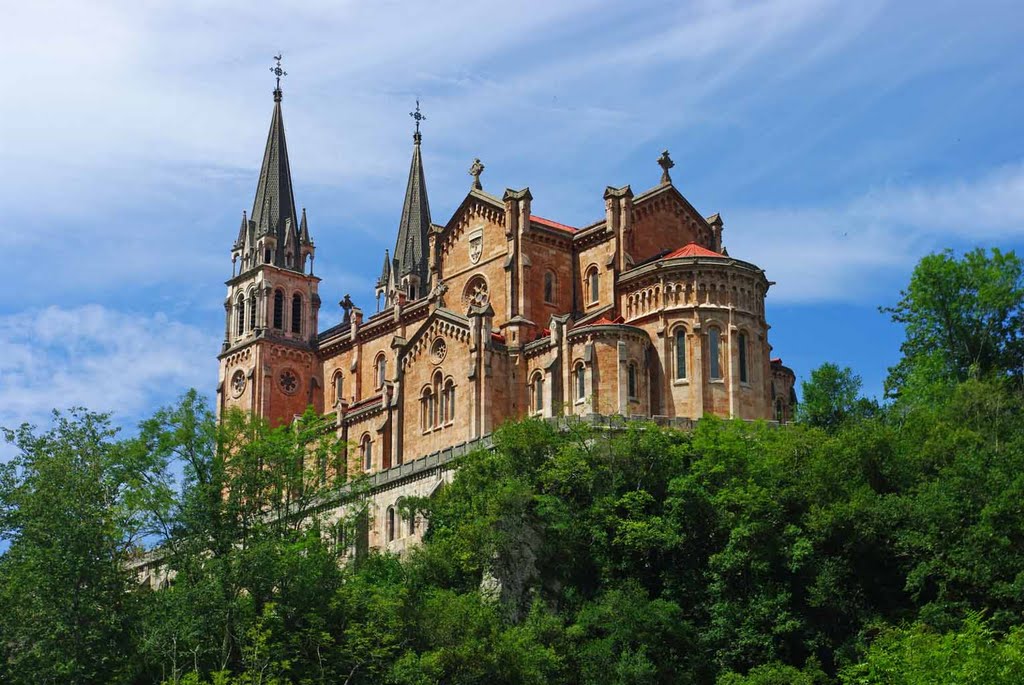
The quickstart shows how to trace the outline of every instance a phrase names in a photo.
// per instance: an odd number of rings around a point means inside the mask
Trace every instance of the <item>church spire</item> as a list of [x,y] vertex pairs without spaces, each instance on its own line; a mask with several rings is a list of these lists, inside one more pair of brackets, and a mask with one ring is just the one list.
[[[271,68],[276,77],[276,87],[274,91],[274,107],[251,216],[260,236],[269,234],[274,240],[273,246],[268,246],[270,260],[261,260],[287,269],[298,262],[299,256],[295,254],[289,264],[285,261],[285,246],[291,242],[288,233],[299,231],[299,223],[296,211],[281,107],[282,93],[279,80],[287,73],[281,68],[281,55],[276,55],[276,66]],[[297,236],[290,236],[293,241]]]
[[420,122],[427,118],[420,112],[418,99],[415,112],[410,113],[416,123],[416,128],[413,138],[414,142],[413,153],[394,255],[394,268],[392,274],[397,285],[404,285],[407,277],[415,277],[419,285],[416,289],[417,294],[424,292],[428,280],[427,255],[428,234],[431,224],[431,219],[420,148],[422,137],[419,130]]

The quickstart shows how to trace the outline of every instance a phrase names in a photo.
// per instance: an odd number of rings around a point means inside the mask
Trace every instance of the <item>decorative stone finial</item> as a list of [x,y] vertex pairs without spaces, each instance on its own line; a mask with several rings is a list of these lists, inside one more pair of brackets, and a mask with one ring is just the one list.
[[276,77],[276,86],[273,92],[275,102],[280,102],[282,98],[282,91],[280,85],[281,77],[287,75],[287,72],[281,67],[282,54],[280,51],[272,58],[276,61],[276,65],[271,67],[270,70]]
[[479,158],[476,158],[470,168],[468,172],[473,178],[471,189],[482,190],[482,185],[480,179],[480,177],[486,167],[481,162]]
[[408,114],[415,120],[415,126],[414,141],[417,145],[421,142],[420,123],[427,118],[421,113],[419,101],[417,97],[415,111]]
[[657,161],[662,170],[661,183],[664,184],[671,183],[671,180],[669,170],[675,166],[669,155],[668,150],[664,150]]

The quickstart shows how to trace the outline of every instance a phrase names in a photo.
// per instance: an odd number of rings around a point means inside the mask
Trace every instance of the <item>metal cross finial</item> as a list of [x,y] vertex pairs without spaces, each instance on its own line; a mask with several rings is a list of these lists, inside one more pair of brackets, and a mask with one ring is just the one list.
[[414,112],[410,112],[409,114],[415,121],[415,128],[414,139],[417,144],[421,141],[420,126],[421,121],[426,120],[426,116],[421,113],[419,101],[417,97],[416,102],[416,107]]
[[276,65],[271,67],[270,70],[276,77],[276,87],[274,91],[274,96],[275,102],[280,102],[282,93],[280,86],[281,77],[287,75],[287,72],[283,70],[281,65],[282,53],[278,52],[279,53],[272,58],[276,61]]
[[471,188],[477,190],[482,190],[482,185],[480,179],[480,177],[485,168],[485,167],[481,162],[479,158],[476,158],[470,168],[468,172],[473,178]]
[[671,183],[671,179],[668,171],[675,166],[673,161],[670,159],[668,150],[664,150],[658,160],[658,164],[663,169],[661,180],[661,184]]

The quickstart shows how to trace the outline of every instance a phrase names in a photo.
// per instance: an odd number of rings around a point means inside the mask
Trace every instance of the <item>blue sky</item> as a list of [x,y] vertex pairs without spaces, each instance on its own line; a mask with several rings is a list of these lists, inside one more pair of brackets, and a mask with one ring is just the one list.
[[338,321],[344,293],[371,309],[373,279],[396,231],[411,148],[410,109],[418,96],[426,114],[423,151],[434,221],[445,222],[469,188],[467,169],[475,156],[487,164],[482,183],[491,192],[530,185],[536,214],[577,226],[602,216],[604,186],[630,183],[636,193],[657,183],[659,151],[672,151],[674,182],[701,212],[722,214],[729,254],[759,264],[776,283],[767,300],[771,342],[800,378],[825,360],[851,366],[863,376],[868,394],[880,393],[886,370],[897,358],[901,334],[876,308],[895,301],[917,258],[941,248],[1024,247],[1024,12],[1016,2],[856,2],[821,0],[632,3],[562,2],[326,2],[275,4],[186,0],[170,3],[43,2],[6,6],[1,51],[5,97],[0,100],[0,255],[5,285],[0,291],[0,425],[45,421],[50,408],[80,405],[112,411],[129,424],[193,386],[212,396],[223,323],[223,282],[230,274],[229,252],[243,209],[250,209],[272,105],[271,54],[285,54],[284,112],[298,204],[307,208],[322,282],[322,326]]

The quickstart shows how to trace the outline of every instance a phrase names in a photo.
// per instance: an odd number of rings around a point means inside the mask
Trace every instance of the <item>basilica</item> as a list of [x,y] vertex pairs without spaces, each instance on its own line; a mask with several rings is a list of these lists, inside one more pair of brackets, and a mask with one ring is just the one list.
[[[723,243],[723,220],[718,214],[704,215],[673,185],[669,152],[660,154],[655,185],[638,193],[629,186],[608,186],[595,202],[595,221],[574,227],[532,213],[530,188],[485,189],[481,160],[473,161],[468,191],[453,215],[436,224],[430,212],[417,107],[410,168],[393,251],[385,252],[371,307],[362,308],[346,295],[342,323],[321,331],[318,322],[321,303],[314,267],[315,246],[305,211],[297,212],[288,156],[279,82],[251,213],[244,213],[231,251],[232,273],[226,287],[224,340],[219,358],[218,409],[240,408],[280,425],[311,407],[329,417],[348,448],[348,470],[378,475],[399,490],[423,493],[445,477],[442,470],[402,468],[418,459],[487,437],[503,421],[520,417],[601,416],[647,417],[660,422],[706,416],[788,421],[795,405],[793,372],[772,355],[764,304],[771,282],[757,265],[729,255]],[[400,537],[394,519],[373,538],[382,547]],[[383,512],[397,495],[382,487],[379,497]]]

